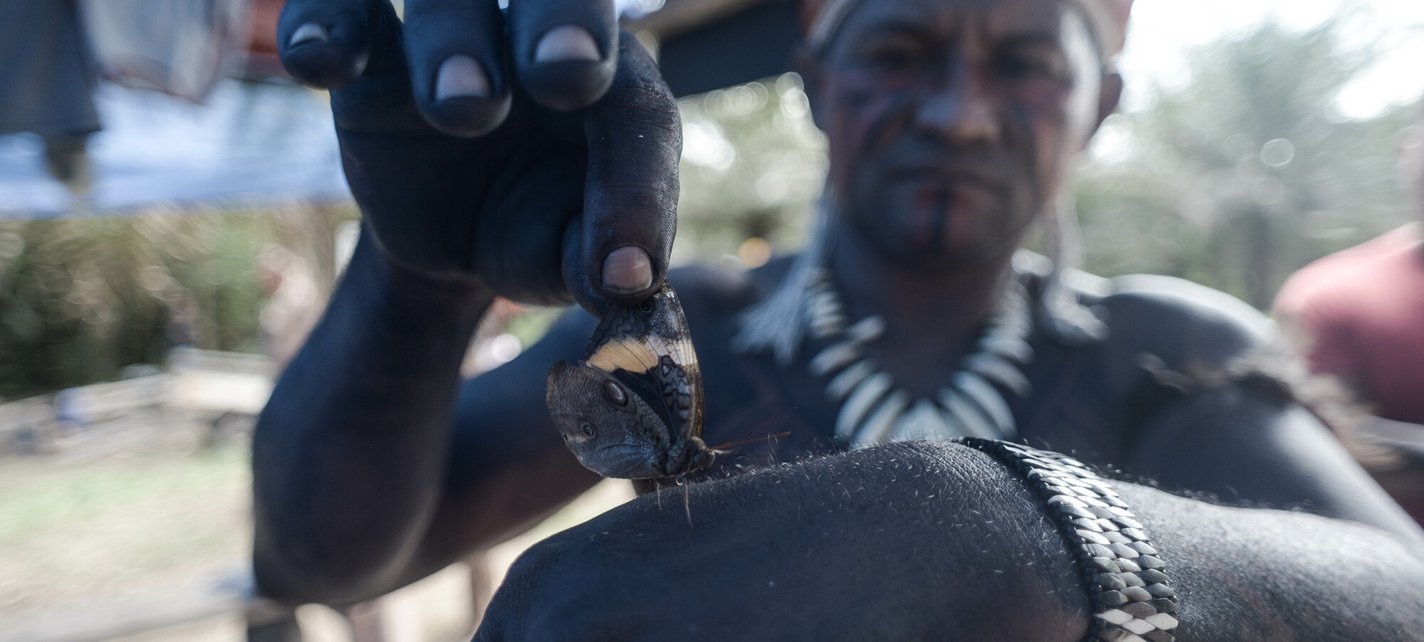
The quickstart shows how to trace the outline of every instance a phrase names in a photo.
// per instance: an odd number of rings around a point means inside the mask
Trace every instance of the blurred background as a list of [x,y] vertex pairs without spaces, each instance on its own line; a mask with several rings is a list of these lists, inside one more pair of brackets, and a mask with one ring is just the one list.
[[[0,362],[0,640],[241,640],[246,626],[247,434],[274,377],[319,314],[354,238],[356,213],[345,190],[324,95],[290,83],[271,54],[278,0],[0,0],[0,59],[20,62],[0,72]],[[1180,276],[1223,290],[1265,310],[1285,277],[1306,263],[1418,218],[1396,167],[1399,147],[1423,120],[1424,4],[1413,0],[1140,0],[1121,65],[1128,87],[1122,111],[1104,124],[1074,185],[1089,270],[1104,275],[1147,272]],[[675,262],[706,261],[751,267],[799,244],[824,170],[823,146],[794,73],[684,98],[683,194]],[[307,609],[300,614],[309,640],[451,640],[468,638],[480,600],[523,543],[513,544],[355,615]],[[466,364],[472,373],[503,363],[535,339],[556,312],[504,304],[481,329]],[[565,527],[627,496],[622,488],[601,487],[595,500],[569,508],[540,532]],[[655,10],[660,3],[635,2],[633,13]]]

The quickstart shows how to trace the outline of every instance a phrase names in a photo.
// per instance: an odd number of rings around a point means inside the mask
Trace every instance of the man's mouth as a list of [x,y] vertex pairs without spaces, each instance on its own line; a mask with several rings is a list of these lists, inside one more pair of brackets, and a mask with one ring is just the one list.
[[951,191],[962,188],[999,194],[1007,189],[1007,181],[1004,175],[984,167],[975,165],[918,163],[919,164],[901,165],[890,172],[891,180],[930,183],[940,189]]

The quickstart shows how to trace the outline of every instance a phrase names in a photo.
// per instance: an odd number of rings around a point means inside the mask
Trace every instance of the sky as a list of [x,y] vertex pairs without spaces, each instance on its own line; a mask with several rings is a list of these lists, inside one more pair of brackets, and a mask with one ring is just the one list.
[[1269,19],[1295,29],[1309,29],[1342,12],[1354,15],[1343,45],[1354,46],[1373,41],[1381,53],[1368,69],[1336,99],[1341,115],[1353,118],[1370,118],[1393,106],[1414,102],[1424,95],[1424,15],[1424,0],[1135,0],[1128,40],[1120,64],[1129,90],[1124,100],[1129,109],[1143,101],[1145,80],[1151,78],[1160,83],[1171,83],[1173,78],[1185,80],[1184,56],[1191,48],[1226,36],[1246,33]]

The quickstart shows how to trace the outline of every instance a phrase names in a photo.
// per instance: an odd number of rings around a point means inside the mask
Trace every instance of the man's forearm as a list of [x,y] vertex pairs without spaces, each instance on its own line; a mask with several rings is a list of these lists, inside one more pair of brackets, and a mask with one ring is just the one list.
[[1395,536],[1369,526],[1297,512],[1220,507],[1129,484],[1118,485],[1149,529],[1168,566],[1180,599],[1180,640],[1335,640],[1408,639],[1400,633],[1424,631],[1424,562]]
[[[957,445],[927,442],[888,445],[697,485],[691,489],[688,521],[677,493],[642,498],[534,547],[511,571],[476,639],[576,639],[598,631],[621,631],[630,639],[665,639],[691,631],[710,639],[1004,639],[1048,641],[1081,639],[1092,618],[1092,602],[1066,542],[1026,483],[987,455]],[[1424,631],[1424,564],[1384,531],[1343,521],[1278,511],[1222,508],[1115,481],[1153,541],[1177,595],[1180,641],[1399,639],[1399,631]],[[657,604],[657,618],[646,618],[648,604]]]
[[393,268],[366,239],[362,241],[321,323],[279,381],[256,429],[253,452],[256,534],[255,564],[263,590],[280,597],[307,593],[324,596],[354,590],[394,572],[428,520],[439,497],[451,416],[460,380],[459,365],[479,319],[494,297],[474,282],[434,282]]

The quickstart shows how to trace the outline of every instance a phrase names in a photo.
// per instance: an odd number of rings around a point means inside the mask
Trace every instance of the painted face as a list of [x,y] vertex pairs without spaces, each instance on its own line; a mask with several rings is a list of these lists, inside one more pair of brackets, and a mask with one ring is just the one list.
[[828,136],[831,158],[830,183],[846,221],[882,254],[896,261],[929,266],[954,266],[1001,258],[1015,249],[1029,226],[1061,186],[1070,163],[1099,122],[1103,73],[1086,21],[1071,4],[1062,0],[869,0],[859,3],[811,63],[811,94],[818,123]]
[[716,454],[701,440],[702,387],[699,365],[691,343],[684,314],[672,289],[666,285],[640,306],[610,308],[591,337],[586,357],[578,363],[557,362],[549,372],[546,400],[552,418],[567,445],[585,467],[606,477],[637,479],[679,476],[709,466]]

